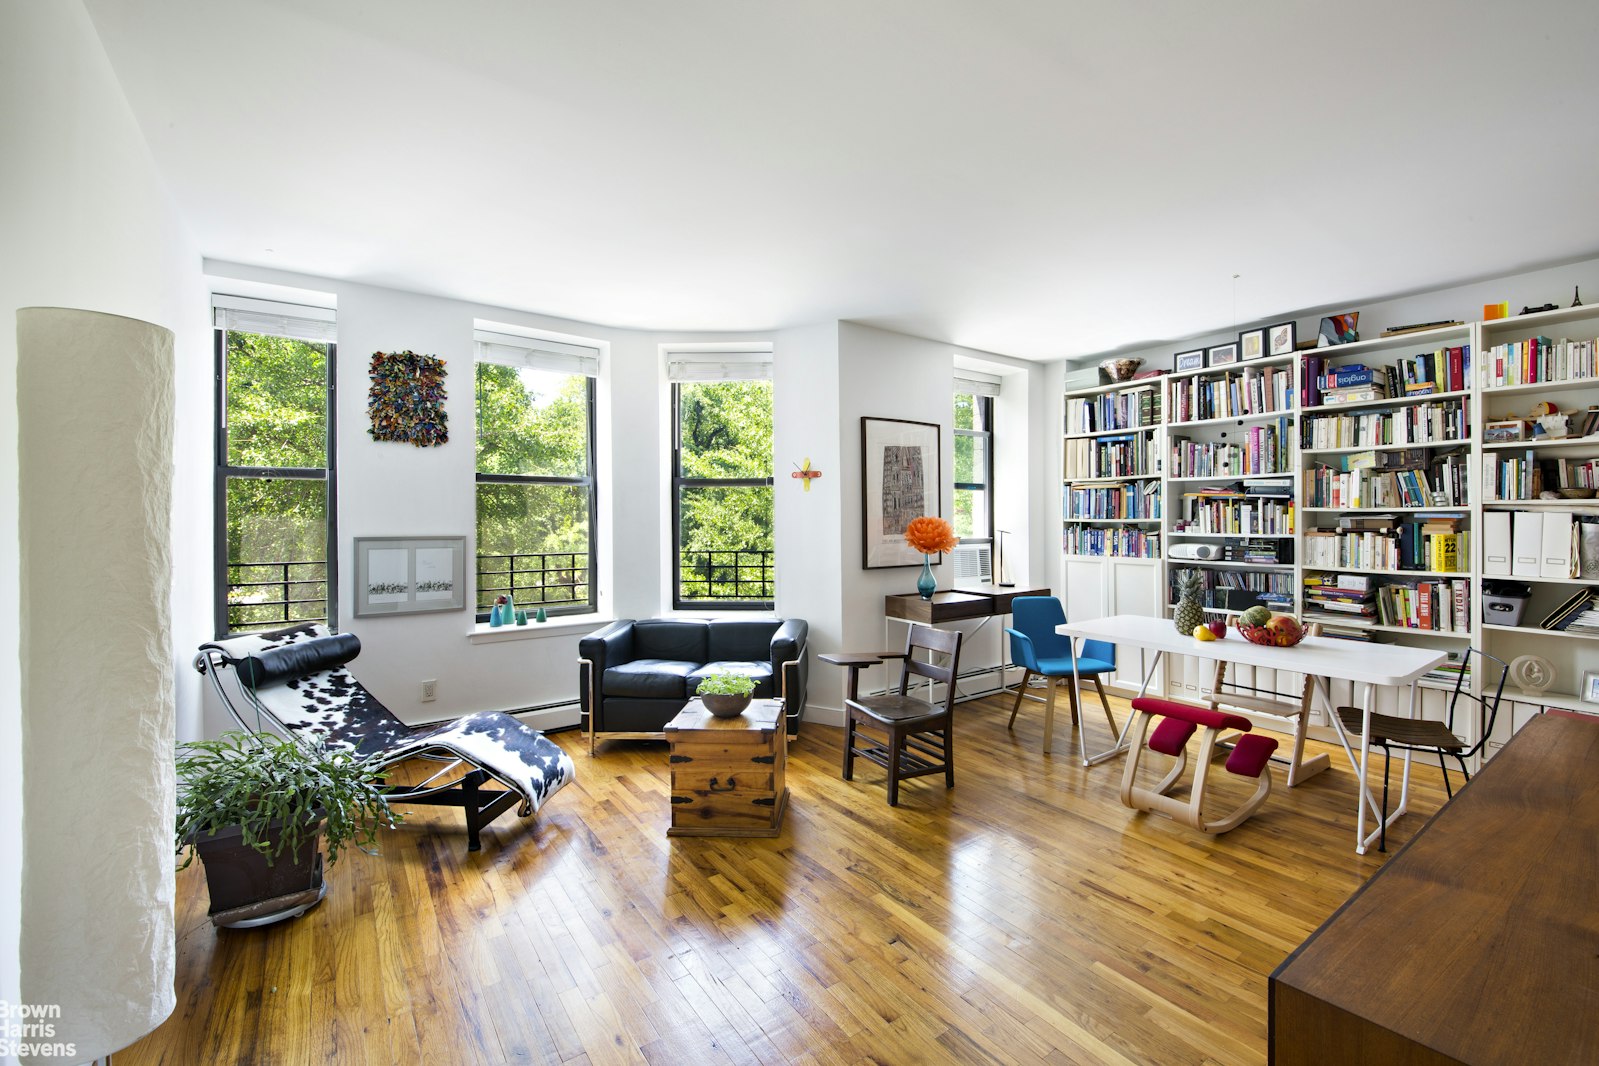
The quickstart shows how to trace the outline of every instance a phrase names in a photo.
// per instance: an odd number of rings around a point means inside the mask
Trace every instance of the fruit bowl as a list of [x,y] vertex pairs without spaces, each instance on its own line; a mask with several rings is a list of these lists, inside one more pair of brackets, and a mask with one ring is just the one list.
[[1292,647],[1300,643],[1306,635],[1305,629],[1288,616],[1281,616],[1288,624],[1274,627],[1271,622],[1264,625],[1248,625],[1241,622],[1236,624],[1236,628],[1245,639],[1254,644],[1271,647]]

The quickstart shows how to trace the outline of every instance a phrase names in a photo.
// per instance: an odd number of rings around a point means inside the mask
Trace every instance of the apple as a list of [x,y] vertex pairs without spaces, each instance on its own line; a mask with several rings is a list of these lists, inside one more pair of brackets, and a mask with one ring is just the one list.
[[1217,640],[1224,639],[1226,635],[1226,624],[1225,620],[1219,619],[1209,621],[1206,625]]

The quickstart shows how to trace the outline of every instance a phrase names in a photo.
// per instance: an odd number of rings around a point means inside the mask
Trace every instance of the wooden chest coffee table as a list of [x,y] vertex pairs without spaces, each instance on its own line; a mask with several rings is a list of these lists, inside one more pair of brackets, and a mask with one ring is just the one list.
[[779,835],[788,797],[785,781],[786,735],[782,700],[754,700],[737,718],[723,719],[712,716],[698,699],[692,699],[664,729],[670,748],[672,814],[668,836],[773,837]]

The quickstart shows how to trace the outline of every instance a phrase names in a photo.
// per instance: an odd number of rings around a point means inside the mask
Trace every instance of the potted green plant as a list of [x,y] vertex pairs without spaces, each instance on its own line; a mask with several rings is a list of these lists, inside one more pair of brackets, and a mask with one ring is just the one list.
[[730,718],[740,715],[750,703],[755,684],[750,677],[731,673],[716,673],[710,675],[700,682],[696,694],[709,712],[717,717]]
[[371,846],[379,828],[393,826],[397,820],[383,796],[383,769],[370,759],[278,736],[233,731],[212,740],[181,744],[176,769],[179,784],[175,838],[186,868],[198,852],[205,870],[214,925],[232,927],[262,925],[301,914],[324,895],[322,845],[330,866],[345,846]]

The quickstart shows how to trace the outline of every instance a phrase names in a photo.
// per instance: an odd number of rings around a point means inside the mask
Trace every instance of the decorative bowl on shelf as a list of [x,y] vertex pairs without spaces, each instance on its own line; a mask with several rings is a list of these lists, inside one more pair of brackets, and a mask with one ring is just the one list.
[[1590,487],[1564,487],[1556,490],[1562,499],[1589,499],[1594,498],[1598,490]]
[[1306,629],[1290,616],[1279,615],[1273,617],[1271,621],[1263,625],[1249,625],[1240,621],[1236,623],[1236,628],[1245,639],[1254,644],[1271,647],[1292,647],[1300,643],[1306,635]]
[[1131,380],[1143,362],[1141,358],[1107,359],[1099,364],[1100,369],[1106,374],[1111,382],[1121,382]]

